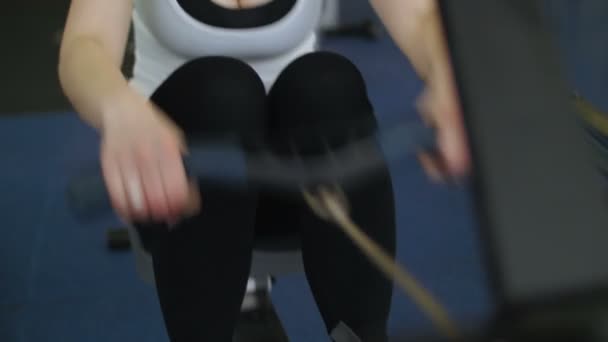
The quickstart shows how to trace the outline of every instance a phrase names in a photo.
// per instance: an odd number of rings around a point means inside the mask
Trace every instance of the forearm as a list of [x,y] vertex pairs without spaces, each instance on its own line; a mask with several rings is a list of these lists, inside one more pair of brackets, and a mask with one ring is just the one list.
[[70,42],[66,43],[62,48],[59,65],[59,78],[65,94],[81,117],[87,122],[97,129],[103,129],[104,116],[107,112],[106,108],[119,98],[121,93],[128,90],[128,83],[121,71],[119,64],[104,48],[102,44],[92,37],[83,36],[75,38]]
[[448,57],[445,44],[438,7],[436,0],[369,0],[396,44],[407,57],[419,76],[423,79],[429,79],[432,75],[446,71],[445,67],[448,62]]

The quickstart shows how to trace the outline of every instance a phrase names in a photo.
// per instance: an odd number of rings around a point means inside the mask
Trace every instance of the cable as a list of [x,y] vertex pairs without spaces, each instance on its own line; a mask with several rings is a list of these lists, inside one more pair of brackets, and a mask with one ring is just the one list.
[[364,233],[350,217],[347,201],[342,191],[337,188],[331,190],[323,186],[315,194],[307,190],[302,191],[304,198],[314,213],[323,219],[334,222],[368,257],[382,272],[396,283],[416,304],[430,319],[443,336],[450,339],[457,340],[460,336],[456,325],[449,316],[445,307],[428,291],[403,267],[396,262],[379,246]]
[[596,108],[583,98],[581,96],[575,95],[574,98],[574,103],[577,111],[584,121],[588,123],[592,127],[604,135],[608,136],[608,117]]

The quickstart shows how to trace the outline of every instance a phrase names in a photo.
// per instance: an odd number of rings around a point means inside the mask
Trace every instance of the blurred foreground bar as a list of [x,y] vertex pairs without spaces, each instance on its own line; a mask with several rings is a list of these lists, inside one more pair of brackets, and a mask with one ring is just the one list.
[[495,331],[524,340],[530,339],[559,341],[572,335],[581,337],[576,341],[587,341],[581,334],[595,335],[606,316],[608,283],[608,196],[604,180],[591,162],[591,151],[585,141],[582,128],[575,114],[560,66],[558,53],[545,29],[541,2],[529,0],[441,0],[441,8],[463,107],[474,163],[473,185],[475,193],[477,215],[485,249],[486,264],[490,274],[497,306],[496,316],[491,318]]

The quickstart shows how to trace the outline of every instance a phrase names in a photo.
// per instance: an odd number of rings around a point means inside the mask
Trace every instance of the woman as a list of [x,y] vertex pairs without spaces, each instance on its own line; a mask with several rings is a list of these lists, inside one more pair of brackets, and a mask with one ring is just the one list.
[[[298,229],[301,233],[306,274],[328,332],[346,324],[362,341],[385,341],[392,286],[335,228],[315,217],[301,201],[281,202],[268,193],[239,193],[187,179],[180,157],[187,152],[185,142],[235,134],[248,149],[263,141],[281,150],[287,143],[295,143],[301,153],[321,153],[315,135],[323,135],[339,142],[351,129],[363,135],[375,128],[373,109],[367,97],[364,81],[355,66],[340,55],[316,51],[315,27],[321,13],[322,0],[73,0],[62,41],[59,72],[64,91],[84,120],[100,132],[102,171],[115,209],[124,220],[133,223],[154,260],[157,292],[171,341],[230,341],[246,286],[254,236],[262,229]],[[438,126],[441,155],[420,157],[427,171],[435,179],[463,176],[467,171],[468,159],[454,94],[452,78],[440,30],[436,4],[430,0],[376,0],[372,3],[393,37],[428,85],[421,102],[424,115]],[[348,194],[356,220],[369,229],[367,233],[394,254],[395,228],[391,181],[387,171],[367,187]],[[120,71],[130,22],[134,24],[136,61],[132,80],[126,80]]]

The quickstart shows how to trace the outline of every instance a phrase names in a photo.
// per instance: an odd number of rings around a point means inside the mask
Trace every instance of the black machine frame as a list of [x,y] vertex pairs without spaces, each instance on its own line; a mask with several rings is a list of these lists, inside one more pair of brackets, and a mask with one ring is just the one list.
[[607,182],[591,162],[591,153],[573,106],[556,49],[547,30],[541,0],[440,0],[439,5],[460,98],[473,161],[472,181],[480,233],[483,240],[486,263],[496,304],[495,316],[489,320],[488,335],[518,341],[608,341],[604,326],[608,315],[608,193],[603,185]]

